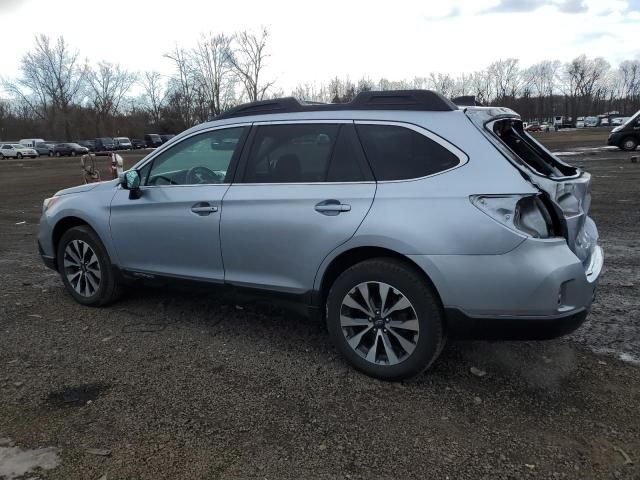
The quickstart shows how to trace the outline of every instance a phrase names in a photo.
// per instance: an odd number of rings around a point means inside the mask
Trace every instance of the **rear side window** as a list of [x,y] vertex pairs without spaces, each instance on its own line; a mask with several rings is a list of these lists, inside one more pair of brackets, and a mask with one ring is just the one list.
[[460,159],[453,153],[429,138],[409,128],[394,125],[358,124],[356,128],[368,160],[378,181],[401,180],[419,178],[447,170],[456,166],[460,163]]
[[350,182],[364,180],[362,155],[352,124],[288,124],[258,126],[248,157],[243,182],[248,183],[305,183],[328,182]]

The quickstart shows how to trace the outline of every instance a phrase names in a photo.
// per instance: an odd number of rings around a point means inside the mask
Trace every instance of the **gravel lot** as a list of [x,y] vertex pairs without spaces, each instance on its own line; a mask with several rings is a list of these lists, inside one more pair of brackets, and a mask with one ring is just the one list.
[[[589,322],[569,338],[545,342],[500,343],[450,342],[433,368],[415,380],[396,384],[376,381],[353,371],[335,352],[322,325],[266,304],[242,304],[202,293],[136,288],[110,308],[94,309],[79,306],[65,292],[56,274],[43,266],[36,252],[35,236],[43,197],[79,181],[78,159],[44,159],[0,162],[0,223],[0,477],[9,473],[8,455],[22,449],[53,447],[59,462],[58,467],[29,474],[24,478],[58,479],[259,478],[379,478],[480,479],[523,478],[580,479],[640,479],[640,362],[640,320],[640,211],[639,204],[640,163],[630,164],[628,152],[590,150],[565,158],[594,174],[592,213],[599,227],[607,263]],[[600,144],[605,133],[593,131],[539,134],[544,143],[563,152]],[[128,155],[127,166],[136,158]]]

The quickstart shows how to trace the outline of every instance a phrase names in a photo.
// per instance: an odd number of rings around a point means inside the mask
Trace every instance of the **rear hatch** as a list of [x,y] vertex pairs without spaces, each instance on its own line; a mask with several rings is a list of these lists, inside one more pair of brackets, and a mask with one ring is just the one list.
[[595,224],[588,214],[591,202],[591,174],[563,162],[525,131],[520,116],[510,109],[498,107],[467,107],[464,112],[472,122],[507,159],[520,171],[522,175],[541,190],[544,200],[555,214],[555,220],[558,224],[558,231],[566,238],[568,246],[580,260],[589,274],[591,268],[598,264],[598,259],[593,257],[602,253],[597,245],[598,233]]

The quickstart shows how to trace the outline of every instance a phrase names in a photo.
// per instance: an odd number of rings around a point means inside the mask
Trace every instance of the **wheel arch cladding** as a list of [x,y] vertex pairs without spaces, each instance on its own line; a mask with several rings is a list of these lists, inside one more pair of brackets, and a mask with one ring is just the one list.
[[79,226],[87,226],[95,232],[95,229],[85,220],[75,216],[67,216],[59,220],[54,227],[52,233],[52,241],[54,252],[57,252],[60,239],[61,239],[65,232],[72,228]]
[[420,266],[408,257],[393,250],[382,247],[366,246],[360,246],[342,252],[332,259],[323,271],[318,272],[321,278],[313,292],[312,304],[321,308],[324,312],[324,305],[326,301],[329,290],[334,282],[340,274],[355,264],[368,260],[376,258],[393,258],[403,263],[416,272],[423,278],[434,294],[440,307],[443,308],[442,302],[439,292],[431,278]]

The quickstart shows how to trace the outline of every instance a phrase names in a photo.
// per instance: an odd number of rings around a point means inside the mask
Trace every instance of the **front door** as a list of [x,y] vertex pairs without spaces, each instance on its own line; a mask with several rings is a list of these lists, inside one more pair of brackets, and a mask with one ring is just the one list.
[[111,232],[120,267],[129,271],[211,281],[224,281],[224,272],[220,248],[219,223],[222,210],[222,199],[229,187],[230,169],[233,165],[243,139],[246,127],[237,126],[230,128],[215,129],[187,137],[153,158],[140,168],[141,185],[139,198],[130,198],[128,190],[118,189],[112,201],[110,222]]
[[253,140],[239,167],[239,179],[231,185],[223,200],[224,210],[221,221],[221,236],[226,282],[242,286],[262,288],[300,295],[311,291],[316,273],[323,260],[329,253],[352,237],[368,212],[374,198],[376,186],[356,137],[353,122],[312,122],[254,124]]

